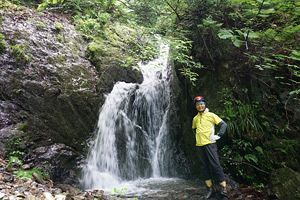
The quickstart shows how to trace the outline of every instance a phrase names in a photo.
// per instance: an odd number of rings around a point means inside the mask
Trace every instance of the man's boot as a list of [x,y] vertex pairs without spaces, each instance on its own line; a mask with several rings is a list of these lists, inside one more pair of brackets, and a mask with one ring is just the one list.
[[228,195],[227,192],[226,187],[221,187],[220,190],[220,194],[223,200],[224,198],[224,200],[227,199],[228,199]]

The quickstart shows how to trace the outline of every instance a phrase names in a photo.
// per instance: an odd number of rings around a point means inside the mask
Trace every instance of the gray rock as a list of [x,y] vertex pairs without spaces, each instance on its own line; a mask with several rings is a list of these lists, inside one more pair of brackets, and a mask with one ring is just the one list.
[[293,170],[289,168],[281,168],[272,172],[271,179],[272,189],[277,198],[281,200],[291,200],[300,199],[300,173]]

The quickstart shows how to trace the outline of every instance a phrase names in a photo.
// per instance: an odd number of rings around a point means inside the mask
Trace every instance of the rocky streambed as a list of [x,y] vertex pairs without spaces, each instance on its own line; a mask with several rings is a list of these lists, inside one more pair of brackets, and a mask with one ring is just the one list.
[[48,179],[46,181],[37,174],[33,174],[32,179],[25,179],[17,178],[13,173],[13,171],[8,171],[7,168],[8,163],[4,160],[0,158],[0,200],[19,200],[23,199],[32,200],[66,200],[71,199],[75,200],[90,199],[109,199],[104,195],[103,191],[97,190],[87,192],[81,191],[79,189],[67,184],[58,184],[54,185],[53,181]]
[[[75,186],[67,184],[58,184],[49,179],[43,179],[37,174],[33,174],[32,179],[21,179],[15,176],[12,171],[8,171],[7,168],[8,163],[4,159],[0,158],[0,200],[69,200],[119,200],[123,199],[132,200],[148,200],[152,199],[159,200],[194,200],[205,199],[204,196],[206,191],[200,182],[183,180],[184,179],[164,178],[139,180],[132,182],[128,182],[120,187],[105,191],[101,190],[84,191]],[[229,199],[250,200],[258,200],[269,199],[267,195],[256,191],[252,188],[247,186],[239,186],[235,183],[231,182],[228,186],[229,195]],[[213,200],[220,199],[217,194],[212,199]]]

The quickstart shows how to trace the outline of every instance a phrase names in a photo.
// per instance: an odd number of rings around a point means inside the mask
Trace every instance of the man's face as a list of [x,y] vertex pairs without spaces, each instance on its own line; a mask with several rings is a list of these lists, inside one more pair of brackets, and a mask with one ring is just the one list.
[[204,112],[206,107],[205,104],[205,102],[201,101],[199,102],[197,102],[195,106],[198,112]]

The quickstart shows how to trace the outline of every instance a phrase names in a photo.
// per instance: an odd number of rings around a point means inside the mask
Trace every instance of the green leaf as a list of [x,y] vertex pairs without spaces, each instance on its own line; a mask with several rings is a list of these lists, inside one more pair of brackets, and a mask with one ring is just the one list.
[[211,18],[212,17],[207,17],[207,18],[202,20],[202,24],[200,26],[202,25],[206,27],[221,27],[222,25],[222,23],[219,23]]
[[255,163],[258,163],[258,160],[256,156],[252,154],[248,154],[243,157],[248,161],[251,161]]
[[22,165],[22,161],[17,157],[15,156],[11,156],[9,157],[8,166],[11,166],[15,164],[18,165]]
[[258,146],[254,148],[256,149],[255,150],[261,154],[263,154],[263,150],[262,147]]
[[289,58],[294,59],[292,60],[300,61],[300,51],[295,50],[294,49],[291,53]]
[[232,40],[233,45],[236,47],[241,47],[243,43],[243,41],[238,39],[237,37],[233,37]]
[[221,29],[218,34],[218,37],[221,39],[226,39],[234,37],[233,32],[232,30],[225,29]]
[[248,35],[249,38],[252,39],[256,39],[260,37],[261,36],[257,33],[252,31],[250,31]]
[[256,68],[262,71],[265,69],[260,65],[255,65]]
[[46,9],[48,5],[48,2],[44,2],[40,4],[39,4],[37,8],[37,11],[40,12]]
[[300,89],[296,90],[294,90],[290,92],[289,91],[289,95],[299,95],[300,93]]

